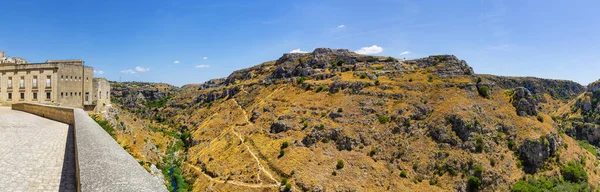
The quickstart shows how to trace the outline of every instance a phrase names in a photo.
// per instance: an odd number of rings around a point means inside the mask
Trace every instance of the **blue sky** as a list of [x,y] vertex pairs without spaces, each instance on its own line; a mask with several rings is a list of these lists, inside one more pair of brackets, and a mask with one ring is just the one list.
[[479,73],[515,76],[534,76],[548,78],[573,80],[585,85],[600,78],[600,16],[597,12],[600,2],[591,0],[566,1],[542,0],[520,1],[483,0],[473,1],[459,0],[455,1],[409,0],[330,1],[318,0],[292,1],[202,1],[195,0],[139,1],[106,0],[102,1],[52,1],[2,0],[0,4],[0,49],[13,57],[22,57],[31,62],[42,62],[49,59],[82,59],[109,80],[167,82],[179,86],[191,83],[200,83],[213,78],[225,77],[233,71],[278,58],[283,54],[293,50],[310,51],[318,47],[345,48],[355,51],[367,46],[370,54],[398,57],[415,58],[438,54],[453,54],[466,61]]

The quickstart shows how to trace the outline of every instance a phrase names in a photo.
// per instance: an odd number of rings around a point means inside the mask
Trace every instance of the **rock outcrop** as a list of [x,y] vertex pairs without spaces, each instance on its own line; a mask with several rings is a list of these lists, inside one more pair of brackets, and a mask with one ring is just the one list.
[[558,148],[562,145],[562,140],[557,134],[553,133],[554,134],[548,134],[544,136],[540,137],[536,139],[528,139],[524,141],[521,145],[518,150],[520,155],[519,156],[523,162],[523,167],[525,172],[531,174],[535,173],[538,169],[542,167],[548,158],[555,156]]
[[523,87],[518,87],[513,90],[514,92],[511,98],[511,102],[512,104],[516,109],[517,114],[520,116],[526,116],[530,115],[534,116],[538,114],[536,110],[537,106],[537,102],[534,97],[529,90]]
[[472,68],[463,60],[459,60],[456,56],[452,55],[435,55],[424,58],[404,61],[408,64],[413,64],[421,68],[431,67],[438,66],[442,66],[432,71],[433,73],[444,77],[448,76],[463,75],[473,75],[475,74]]
[[548,93],[552,97],[558,99],[572,99],[576,97],[585,91],[585,87],[573,81],[567,80],[563,80],[545,79],[533,77],[509,77],[505,76],[485,75],[477,75],[487,81],[492,82],[498,87],[502,89],[513,89],[519,87],[523,87],[529,90],[533,95]]

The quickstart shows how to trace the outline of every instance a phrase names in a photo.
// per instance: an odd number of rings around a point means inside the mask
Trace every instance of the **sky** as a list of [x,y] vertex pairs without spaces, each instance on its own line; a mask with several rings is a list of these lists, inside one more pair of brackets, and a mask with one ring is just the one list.
[[350,0],[256,1],[231,1],[171,0],[167,1],[77,0],[70,1],[22,0],[1,0],[0,5],[0,49],[12,57],[21,57],[30,62],[43,62],[50,59],[82,59],[96,71],[95,75],[115,81],[135,81],[164,82],[179,86],[202,82],[215,78],[227,77],[233,71],[277,59],[285,53],[311,51],[318,47],[343,48],[365,54],[409,58],[417,58],[440,54],[452,54],[466,61],[477,73],[511,76],[533,76],[545,78],[572,80],[585,85],[600,78],[600,16],[597,12],[600,2],[596,0],[565,1],[561,0],[472,0],[443,1],[425,0],[384,0],[354,1]]

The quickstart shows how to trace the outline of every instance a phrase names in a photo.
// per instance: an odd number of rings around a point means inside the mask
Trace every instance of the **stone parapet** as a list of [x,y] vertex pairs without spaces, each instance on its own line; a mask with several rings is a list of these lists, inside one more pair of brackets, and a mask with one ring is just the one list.
[[138,192],[153,191],[168,191],[162,181],[154,177],[149,173],[106,132],[82,109],[35,104],[24,103],[12,104],[12,109],[31,113],[43,117],[72,125],[74,129],[75,151],[78,191],[134,191]]

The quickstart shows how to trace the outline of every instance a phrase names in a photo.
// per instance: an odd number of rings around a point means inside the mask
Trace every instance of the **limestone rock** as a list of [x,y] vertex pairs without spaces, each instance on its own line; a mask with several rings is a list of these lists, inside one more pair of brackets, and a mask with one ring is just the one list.
[[556,151],[562,144],[562,139],[555,133],[549,134],[536,139],[528,139],[520,146],[518,150],[520,154],[519,156],[523,162],[525,172],[531,174],[535,173],[538,169],[542,167],[547,159],[551,157],[556,155]]
[[290,130],[292,130],[295,126],[291,123],[287,121],[280,121],[273,122],[270,128],[270,132],[273,133],[277,133],[284,132]]
[[536,110],[537,106],[537,102],[534,97],[529,90],[523,87],[519,87],[514,89],[514,93],[512,96],[511,100],[512,105],[516,108],[517,114],[520,116],[525,116],[530,115],[534,116],[538,114]]

